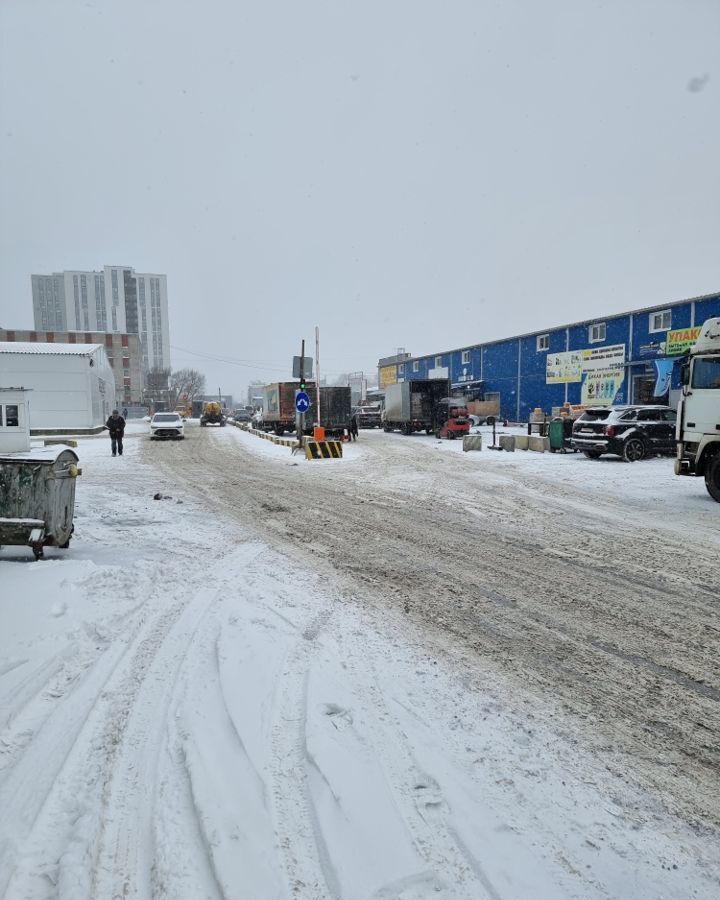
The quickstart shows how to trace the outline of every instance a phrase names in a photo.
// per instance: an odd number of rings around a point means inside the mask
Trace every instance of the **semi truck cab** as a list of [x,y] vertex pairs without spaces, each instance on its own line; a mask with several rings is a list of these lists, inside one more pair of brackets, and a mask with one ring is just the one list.
[[676,436],[677,444],[677,457],[675,463],[675,475],[704,476],[707,490],[713,499],[720,502],[720,317],[707,319],[703,325],[698,338],[681,370],[682,390],[678,411]]

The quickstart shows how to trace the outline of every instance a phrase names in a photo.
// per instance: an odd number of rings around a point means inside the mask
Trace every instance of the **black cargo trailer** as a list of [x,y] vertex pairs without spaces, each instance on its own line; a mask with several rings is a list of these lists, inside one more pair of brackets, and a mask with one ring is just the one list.
[[[320,419],[319,423],[325,430],[327,436],[341,436],[345,430],[349,430],[352,413],[351,408],[351,390],[349,386],[330,387],[320,386]],[[316,402],[317,398],[315,389],[308,391],[310,397],[311,405],[305,416],[305,434],[312,434],[313,426],[317,423]]]

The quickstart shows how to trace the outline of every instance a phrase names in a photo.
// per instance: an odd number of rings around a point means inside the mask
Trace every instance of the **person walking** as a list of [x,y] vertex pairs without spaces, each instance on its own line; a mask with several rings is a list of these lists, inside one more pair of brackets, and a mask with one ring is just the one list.
[[355,441],[358,436],[358,419],[357,414],[353,414],[351,418],[350,425],[350,435],[352,440]]
[[127,408],[125,406],[122,411],[122,417],[126,420],[127,420],[128,414]]
[[125,424],[125,419],[120,415],[118,410],[114,409],[105,426],[108,429],[111,441],[112,456],[114,457],[118,454],[123,456],[123,440]]

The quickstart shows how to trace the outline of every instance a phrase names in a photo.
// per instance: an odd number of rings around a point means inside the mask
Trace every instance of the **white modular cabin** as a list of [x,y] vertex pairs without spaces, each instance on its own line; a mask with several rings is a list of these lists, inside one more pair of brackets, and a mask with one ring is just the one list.
[[30,403],[30,433],[89,433],[99,431],[115,406],[115,379],[103,346],[99,344],[0,342],[0,388],[22,388],[32,391]]

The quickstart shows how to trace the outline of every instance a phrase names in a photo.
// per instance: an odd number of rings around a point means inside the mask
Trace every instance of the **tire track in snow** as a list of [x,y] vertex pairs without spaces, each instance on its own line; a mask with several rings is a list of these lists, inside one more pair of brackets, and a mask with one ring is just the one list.
[[67,702],[55,706],[19,759],[9,771],[0,788],[0,892],[6,890],[15,869],[21,849],[23,856],[33,854],[25,846],[31,839],[32,833],[44,807],[72,755],[81,734],[98,701],[98,696],[123,658],[123,645],[117,644],[101,655],[72,693]]
[[[459,893],[452,895],[459,900],[501,900],[501,895],[495,888],[480,861],[459,841],[447,824],[447,804],[437,781],[421,767],[413,753],[406,732],[390,711],[372,663],[371,668],[362,682],[362,700],[358,691],[358,699],[368,720],[367,731],[372,734],[372,741],[381,764],[395,793],[397,807],[413,837],[419,853],[428,864],[439,869],[448,883],[454,884]],[[364,672],[364,666],[355,658],[352,668],[355,673]]]
[[169,707],[180,670],[199,626],[218,597],[217,589],[205,589],[192,601],[178,604],[156,624],[155,628],[139,645],[128,662],[128,673],[117,689],[121,699],[121,731],[117,736],[120,746],[103,793],[104,814],[92,884],[93,895],[115,899],[132,897],[145,898],[151,896],[154,843],[152,824],[157,784],[158,761]]
[[274,701],[275,721],[272,730],[272,793],[276,831],[291,895],[306,900],[340,900],[339,881],[321,834],[309,795],[305,769],[306,755],[307,679],[316,640],[330,620],[332,610],[326,607],[305,624],[304,629],[286,655],[283,670]]

